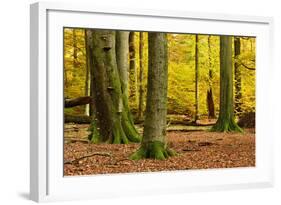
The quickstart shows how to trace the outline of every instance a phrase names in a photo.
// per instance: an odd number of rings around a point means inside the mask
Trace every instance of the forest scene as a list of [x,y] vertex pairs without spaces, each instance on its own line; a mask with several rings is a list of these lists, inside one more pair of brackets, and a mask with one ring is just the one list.
[[184,170],[220,168],[251,167],[255,166],[255,84],[256,38],[247,36],[236,36],[170,33],[135,31],[127,31],[73,28],[64,28],[64,164],[64,176],[142,172],[150,172]]

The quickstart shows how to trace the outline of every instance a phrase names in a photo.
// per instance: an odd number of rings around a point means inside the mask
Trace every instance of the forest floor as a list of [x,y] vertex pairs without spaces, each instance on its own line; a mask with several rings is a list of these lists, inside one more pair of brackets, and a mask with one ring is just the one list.
[[168,142],[168,146],[177,152],[179,156],[171,157],[165,160],[159,160],[147,159],[134,161],[127,158],[138,149],[139,144],[89,144],[87,139],[88,131],[88,125],[70,124],[65,124],[64,149],[64,176],[120,173],[139,172],[171,171],[176,170],[204,169],[215,168],[251,167],[255,166],[255,129],[245,129],[243,133],[226,133],[208,132],[209,126],[191,126],[173,125],[169,127],[167,136]]

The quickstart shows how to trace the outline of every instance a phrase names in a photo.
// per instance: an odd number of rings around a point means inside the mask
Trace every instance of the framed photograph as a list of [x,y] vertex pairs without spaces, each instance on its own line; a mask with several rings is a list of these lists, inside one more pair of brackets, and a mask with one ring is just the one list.
[[267,129],[270,125],[272,117],[265,108],[269,106],[268,97],[271,93],[271,81],[273,34],[272,35],[273,20],[269,17],[247,16],[179,11],[144,10],[119,8],[98,8],[94,5],[59,3],[44,3],[31,4],[30,27],[31,68],[30,101],[31,114],[30,155],[30,198],[36,202],[60,200],[89,199],[108,197],[154,194],[265,187],[273,187],[273,134]]

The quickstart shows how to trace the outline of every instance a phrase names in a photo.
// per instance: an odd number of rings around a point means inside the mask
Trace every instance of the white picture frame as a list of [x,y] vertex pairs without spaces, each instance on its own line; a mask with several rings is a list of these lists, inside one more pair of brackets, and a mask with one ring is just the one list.
[[[94,5],[66,3],[42,3],[31,4],[30,23],[30,47],[31,57],[30,61],[31,69],[30,76],[31,80],[30,87],[30,117],[31,121],[30,134],[30,198],[38,202],[45,201],[83,199],[91,199],[105,197],[151,194],[230,189],[258,187],[273,187],[273,134],[266,128],[270,123],[272,116],[263,108],[271,104],[267,100],[270,93],[270,83],[262,83],[269,82],[272,77],[270,69],[272,69],[273,19],[268,17],[247,16],[191,12],[129,9],[121,8],[98,8]],[[123,30],[132,30],[155,31],[188,33],[257,36],[256,67],[257,71],[256,78],[257,99],[256,108],[256,166],[251,168],[212,169],[208,170],[178,171],[171,172],[139,173],[67,177],[63,177],[63,88],[62,83],[63,69],[62,65],[63,57],[63,27],[100,28]]]

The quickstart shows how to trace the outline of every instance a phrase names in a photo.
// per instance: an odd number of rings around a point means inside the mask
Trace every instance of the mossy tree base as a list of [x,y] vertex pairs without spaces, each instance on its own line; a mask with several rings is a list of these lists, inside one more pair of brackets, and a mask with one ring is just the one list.
[[164,143],[157,141],[153,141],[155,142],[151,142],[143,144],[141,146],[137,151],[130,156],[130,159],[133,160],[138,160],[148,158],[156,159],[160,160],[164,160],[168,158],[169,157],[177,155],[178,154],[174,151],[168,148],[164,145]]
[[237,124],[234,120],[218,120],[218,121],[211,129],[211,131],[216,132],[243,132],[243,131]]
[[88,137],[88,140],[92,143],[96,144],[100,143],[117,144],[123,144],[136,143],[141,142],[141,137],[137,132],[134,126],[128,123],[122,123],[121,125],[120,121],[115,123],[112,129],[112,131],[111,136],[105,138],[100,135],[99,129],[97,125],[97,121],[93,120],[89,128],[90,133]]

